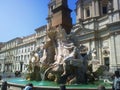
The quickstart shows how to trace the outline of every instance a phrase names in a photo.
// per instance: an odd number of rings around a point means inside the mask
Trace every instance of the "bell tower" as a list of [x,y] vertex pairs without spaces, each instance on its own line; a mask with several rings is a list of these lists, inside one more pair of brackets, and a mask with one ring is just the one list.
[[70,15],[71,13],[71,11],[68,7],[68,3],[67,5],[68,1],[66,0],[51,0],[48,5],[49,10],[47,11],[49,11],[48,14],[47,21],[48,19],[48,29],[53,28],[51,27],[56,28],[59,26],[60,26],[65,29],[66,33],[69,34],[71,30],[72,26],[72,19]]

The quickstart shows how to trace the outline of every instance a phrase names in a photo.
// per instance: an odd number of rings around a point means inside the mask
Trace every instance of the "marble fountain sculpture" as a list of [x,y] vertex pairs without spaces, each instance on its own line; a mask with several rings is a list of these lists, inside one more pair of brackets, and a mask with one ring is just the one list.
[[[65,32],[64,29],[60,30],[60,28],[52,28],[52,29],[47,31],[47,39],[43,44],[36,48],[36,50],[31,53],[31,60],[29,61],[28,72],[29,72],[26,77],[26,79],[33,80],[38,80],[36,81],[44,80],[53,81],[58,83],[67,84],[73,84],[78,83],[76,84],[83,83],[89,83],[87,82],[91,80],[90,79],[87,75],[88,75],[87,73],[89,72],[88,68],[88,64],[89,60],[91,60],[92,55],[95,51],[94,49],[89,51],[84,54],[80,54],[82,53],[80,52],[86,48],[82,45],[79,45],[77,38],[74,33],[75,32],[71,32],[68,36]],[[92,79],[94,80],[93,76]],[[91,75],[90,73],[89,75]]]

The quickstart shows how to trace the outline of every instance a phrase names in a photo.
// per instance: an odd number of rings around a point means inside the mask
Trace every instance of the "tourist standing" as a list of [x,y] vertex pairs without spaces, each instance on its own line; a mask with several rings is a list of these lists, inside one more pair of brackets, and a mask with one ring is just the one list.
[[3,81],[1,86],[1,90],[7,90],[7,82],[5,81]]
[[116,90],[120,90],[120,76],[119,71],[115,71],[115,75],[113,83],[113,89]]

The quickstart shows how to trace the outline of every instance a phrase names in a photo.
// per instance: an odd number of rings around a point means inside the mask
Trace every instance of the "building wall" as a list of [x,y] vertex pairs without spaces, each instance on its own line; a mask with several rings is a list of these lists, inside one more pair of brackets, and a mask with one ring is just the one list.
[[[82,34],[81,30],[80,33],[81,33],[79,37],[80,44],[88,45],[87,46],[89,49],[94,47],[97,51],[95,59],[100,61],[100,65],[108,65],[109,67],[109,71],[114,71],[118,69],[120,69],[120,60],[119,62],[120,54],[119,56],[120,48],[120,39],[119,41],[120,35],[120,26],[119,28],[120,20],[120,0],[111,0],[111,2],[107,0],[100,0],[102,1],[96,0],[78,0],[76,5],[77,24],[78,24],[82,25],[83,29],[82,31],[84,32],[87,29],[89,29],[87,34],[87,32],[83,34]],[[89,9],[89,13],[87,12],[85,11],[88,9]],[[90,14],[87,18],[87,13],[89,14],[90,12]],[[87,44],[90,43],[89,45]]]
[[[20,38],[16,38],[9,41],[5,43],[5,45],[2,49],[1,47],[0,54],[0,71],[5,71],[9,72],[20,71],[25,72],[27,68],[27,66],[29,63],[30,58],[31,58],[30,56],[31,52],[35,50],[35,48],[39,45],[44,41],[45,41],[46,31],[46,26],[42,26],[39,28],[40,29],[36,31],[36,33],[31,35]],[[39,42],[41,43],[38,43]]]

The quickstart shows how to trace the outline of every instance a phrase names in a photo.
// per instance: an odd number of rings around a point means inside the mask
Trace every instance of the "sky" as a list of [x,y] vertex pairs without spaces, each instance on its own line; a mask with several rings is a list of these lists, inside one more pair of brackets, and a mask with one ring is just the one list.
[[[50,0],[0,0],[0,42],[6,42],[13,39],[17,37],[22,37],[30,35],[34,33],[35,33],[35,29],[39,27],[47,24],[47,20],[46,19],[48,15],[48,4]],[[72,10],[73,10],[71,14],[72,20],[73,20],[73,24],[75,24],[76,20],[75,13],[75,2],[78,0],[68,0],[68,7]]]

